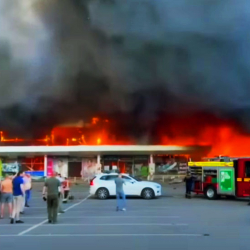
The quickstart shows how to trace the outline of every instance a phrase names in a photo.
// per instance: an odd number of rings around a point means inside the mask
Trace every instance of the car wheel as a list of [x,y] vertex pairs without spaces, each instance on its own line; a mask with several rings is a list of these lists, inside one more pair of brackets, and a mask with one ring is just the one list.
[[151,188],[147,188],[143,190],[142,193],[142,197],[145,199],[153,199],[154,197],[154,192]]
[[210,187],[207,187],[205,191],[205,195],[208,199],[212,200],[217,198],[217,193],[216,189],[212,186],[208,186]]
[[108,198],[109,197],[109,193],[107,189],[105,188],[100,188],[99,190],[98,188],[97,195],[98,198],[103,200]]

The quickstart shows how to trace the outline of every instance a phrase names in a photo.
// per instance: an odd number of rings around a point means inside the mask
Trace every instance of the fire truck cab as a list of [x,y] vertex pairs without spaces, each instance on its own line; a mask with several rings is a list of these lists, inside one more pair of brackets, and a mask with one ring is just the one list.
[[250,158],[239,158],[221,157],[216,158],[208,158],[204,161],[198,162],[189,162],[188,165],[192,175],[196,178],[195,179],[193,190],[196,194],[203,194],[209,199],[215,199],[221,196],[233,196],[239,198],[246,197],[250,196]]

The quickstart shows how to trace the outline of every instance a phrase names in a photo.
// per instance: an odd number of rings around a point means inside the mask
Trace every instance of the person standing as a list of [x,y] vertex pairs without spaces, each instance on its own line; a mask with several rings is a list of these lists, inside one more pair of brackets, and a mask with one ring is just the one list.
[[190,170],[188,170],[186,175],[184,179],[184,182],[186,182],[186,192],[185,197],[191,199],[191,193],[193,184],[194,178],[191,174]]
[[[63,193],[63,189],[64,188],[60,188],[58,191],[59,202],[58,209],[58,213],[65,213],[65,212],[62,208],[62,202],[64,194]],[[64,181],[64,179],[60,176],[62,175],[57,173],[56,175],[58,176],[56,177],[59,181],[61,185],[61,187],[63,186],[62,185]]]
[[25,205],[26,199],[26,193],[28,186],[28,179],[25,173],[23,174],[23,178],[24,192],[25,190],[22,202],[21,211],[21,212],[19,213],[24,214]]
[[13,206],[12,217],[10,223],[13,224],[14,222],[15,219],[16,221],[16,223],[24,223],[24,222],[20,220],[20,212],[22,208],[23,200],[23,198],[25,194],[23,176],[23,171],[19,171],[16,176],[13,180],[12,182],[13,186]]
[[[123,189],[123,185],[126,185],[124,179],[122,179],[122,175],[120,174],[119,173],[118,178],[115,179],[116,189],[117,206],[116,211],[123,210],[121,211],[126,211],[126,199],[125,194]],[[122,198],[122,202],[121,204],[121,200]]]
[[31,195],[32,184],[32,180],[30,174],[28,174],[26,173],[24,178],[26,179],[25,186],[25,207],[30,207],[29,202]]
[[63,195],[64,193],[63,199],[63,203],[67,203],[68,199],[69,199],[70,189],[70,183],[68,179],[69,178],[65,178],[65,179],[62,186],[63,190]]
[[59,202],[58,191],[61,187],[61,184],[59,180],[53,175],[52,177],[48,178],[45,182],[45,184],[43,190],[43,199],[46,200],[47,200],[47,205],[48,221],[49,223],[53,223],[53,224],[57,222],[58,208]]
[[10,176],[8,175],[6,175],[4,180],[2,181],[0,190],[1,194],[1,214],[0,218],[2,219],[4,216],[5,203],[6,204],[8,204],[9,214],[10,219],[12,215],[12,211],[13,193],[13,189],[12,180]]

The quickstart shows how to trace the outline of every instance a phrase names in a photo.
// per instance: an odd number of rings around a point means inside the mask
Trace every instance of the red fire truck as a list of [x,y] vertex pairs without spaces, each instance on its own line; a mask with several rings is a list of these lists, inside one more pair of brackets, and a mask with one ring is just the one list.
[[205,161],[197,162],[192,162],[192,161],[188,163],[191,174],[195,177],[195,181],[193,191],[197,194],[203,194],[209,199],[215,199],[221,196],[228,196],[240,198],[250,196],[250,158],[238,158],[220,157],[218,158],[214,158],[208,159],[208,157]]

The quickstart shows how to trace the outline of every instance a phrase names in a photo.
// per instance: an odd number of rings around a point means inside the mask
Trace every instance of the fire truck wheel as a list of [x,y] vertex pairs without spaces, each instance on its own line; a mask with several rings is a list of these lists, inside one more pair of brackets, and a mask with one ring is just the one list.
[[206,188],[205,193],[206,198],[210,199],[211,200],[218,198],[217,197],[217,193],[216,189],[212,186],[210,186]]

